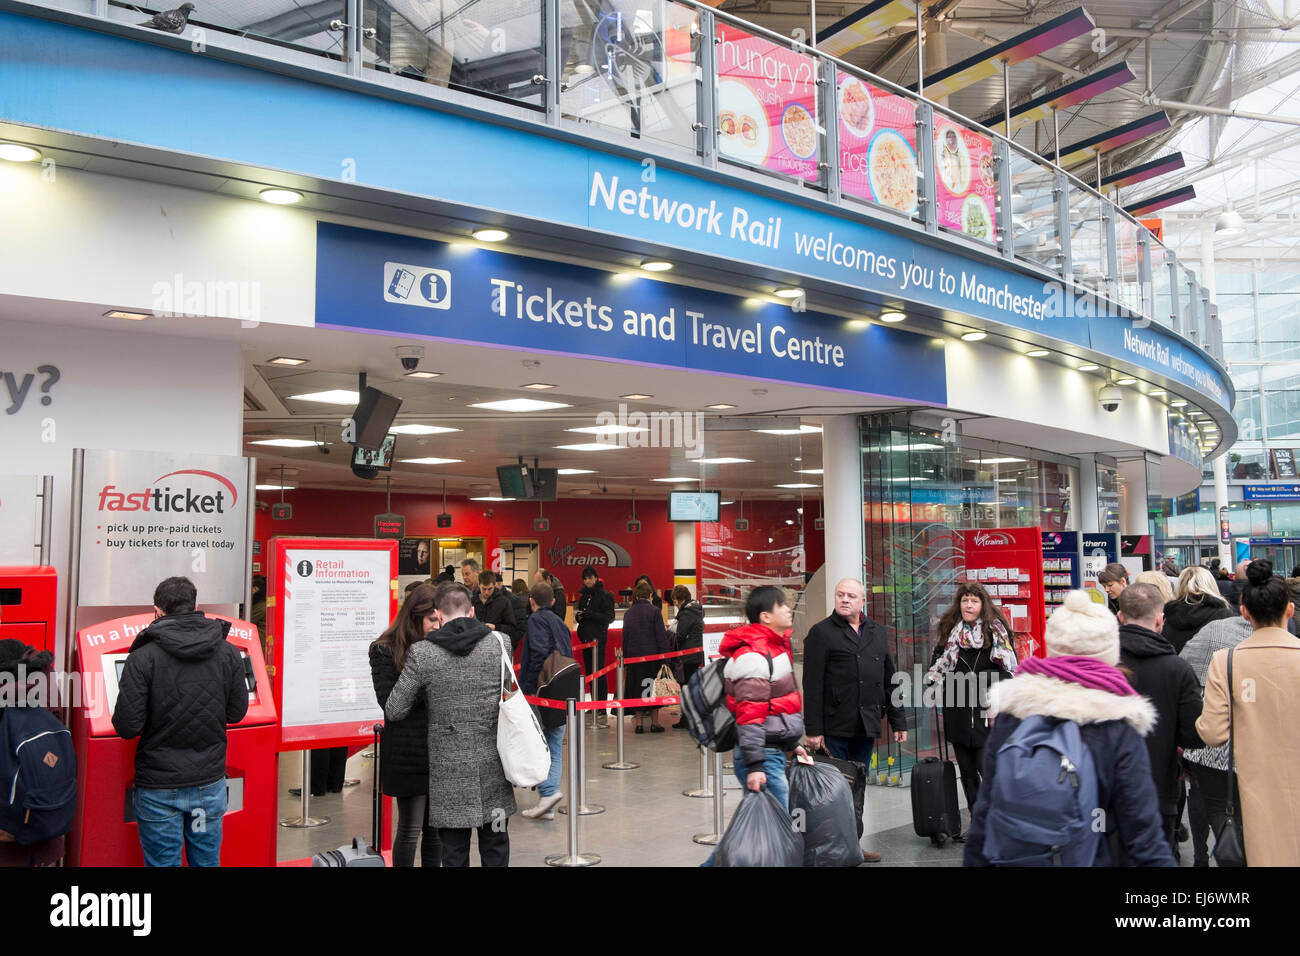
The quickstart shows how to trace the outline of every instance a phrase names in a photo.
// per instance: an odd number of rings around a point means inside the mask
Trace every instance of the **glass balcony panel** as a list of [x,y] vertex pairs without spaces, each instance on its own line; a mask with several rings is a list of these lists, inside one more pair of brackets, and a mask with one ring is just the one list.
[[1016,148],[1010,150],[1011,202],[1011,217],[1013,233],[1013,247],[1016,257],[1036,264],[1059,274],[1061,267],[1061,240],[1055,191],[1056,179],[1055,170]]
[[918,196],[922,176],[920,156],[917,147],[916,104],[910,99],[894,94],[842,69],[838,76],[838,119],[840,186],[845,195],[917,217],[919,213]]

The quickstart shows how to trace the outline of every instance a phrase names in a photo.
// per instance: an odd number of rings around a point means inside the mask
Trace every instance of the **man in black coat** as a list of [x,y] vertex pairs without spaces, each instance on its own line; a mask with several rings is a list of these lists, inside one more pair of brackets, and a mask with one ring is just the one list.
[[497,574],[489,569],[478,573],[479,588],[473,599],[474,617],[510,638],[512,645],[518,645],[524,634],[523,628],[517,623],[512,600],[500,585],[500,580]]
[[[598,642],[590,657],[592,666],[586,673],[591,674],[605,665],[607,632],[615,617],[614,599],[605,589],[594,566],[587,566],[582,573],[583,586],[579,594],[575,607],[578,643]],[[604,676],[594,681],[591,690],[594,700],[604,700],[606,695],[606,681]],[[596,725],[601,725],[605,720],[603,711],[597,711]]]
[[1167,837],[1176,856],[1178,852],[1176,833],[1179,815],[1180,766],[1177,747],[1191,748],[1204,746],[1194,726],[1202,708],[1202,695],[1199,682],[1190,664],[1177,655],[1173,647],[1159,632],[1163,622],[1163,598],[1153,585],[1135,584],[1126,588],[1119,598],[1120,667],[1138,693],[1150,699],[1158,715],[1155,727],[1146,739],[1151,769]]
[[[902,708],[892,699],[894,665],[890,655],[884,627],[864,617],[865,590],[861,581],[847,577],[836,584],[834,613],[811,628],[805,641],[803,667],[805,726],[809,750],[825,749],[836,758],[857,761],[869,767],[876,739],[881,735],[881,717],[887,714],[895,742],[905,742],[907,722]],[[863,853],[869,861],[879,855]]]
[[226,726],[243,720],[248,708],[248,691],[240,652],[226,640],[231,622],[210,619],[196,609],[196,588],[187,578],[175,577],[161,581],[152,597],[157,619],[135,638],[124,666],[112,723],[122,739],[141,738],[135,756],[133,801],[145,866],[180,866],[182,843],[190,866],[218,866],[226,801]]

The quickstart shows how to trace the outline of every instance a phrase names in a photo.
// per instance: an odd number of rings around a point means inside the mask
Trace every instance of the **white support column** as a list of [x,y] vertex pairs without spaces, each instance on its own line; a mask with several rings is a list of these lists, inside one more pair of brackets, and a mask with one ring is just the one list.
[[1077,456],[1079,463],[1077,489],[1072,485],[1072,498],[1077,508],[1075,523],[1075,528],[1082,533],[1097,533],[1101,531],[1099,515],[1097,487],[1098,488],[1096,458],[1090,454],[1081,454]]
[[1118,462],[1118,471],[1124,487],[1124,505],[1121,517],[1121,534],[1149,534],[1149,525],[1147,503],[1147,488],[1146,463],[1144,458]]
[[858,415],[827,416],[823,421],[822,441],[826,563],[825,568],[826,606],[833,607],[835,583],[846,577],[862,578],[864,563],[864,529],[861,436]]
[[696,541],[699,524],[692,522],[679,522],[674,524],[673,537],[673,586],[683,585],[689,588],[695,598],[699,597]]

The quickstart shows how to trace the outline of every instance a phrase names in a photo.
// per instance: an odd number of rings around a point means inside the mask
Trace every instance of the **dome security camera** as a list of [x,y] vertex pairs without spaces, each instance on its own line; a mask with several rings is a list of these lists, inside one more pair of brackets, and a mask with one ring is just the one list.
[[1105,411],[1112,413],[1118,409],[1123,399],[1123,394],[1120,388],[1114,385],[1108,384],[1099,389],[1097,395],[1098,402]]
[[415,371],[418,367],[425,354],[425,349],[421,346],[404,346],[395,348],[396,355],[400,361],[403,369],[408,372]]

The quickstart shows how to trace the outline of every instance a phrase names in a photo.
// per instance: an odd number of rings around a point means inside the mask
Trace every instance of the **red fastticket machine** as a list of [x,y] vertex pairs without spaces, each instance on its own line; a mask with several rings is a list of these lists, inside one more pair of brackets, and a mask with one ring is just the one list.
[[57,572],[52,566],[0,567],[0,639],[17,639],[40,650],[54,650],[56,610],[57,604]]
[[[70,689],[71,716],[70,727],[78,760],[78,811],[66,843],[68,864],[75,866],[139,866],[143,863],[131,796],[136,741],[118,738],[111,724],[121,675],[132,641],[154,618],[151,612],[106,621],[80,630],[76,635],[74,675],[79,685]],[[256,627],[252,623],[217,614],[207,616],[232,622],[227,640],[238,648],[244,660],[250,707],[243,721],[227,730],[227,811],[223,820],[221,860],[222,866],[271,866],[275,864],[278,717]]]

